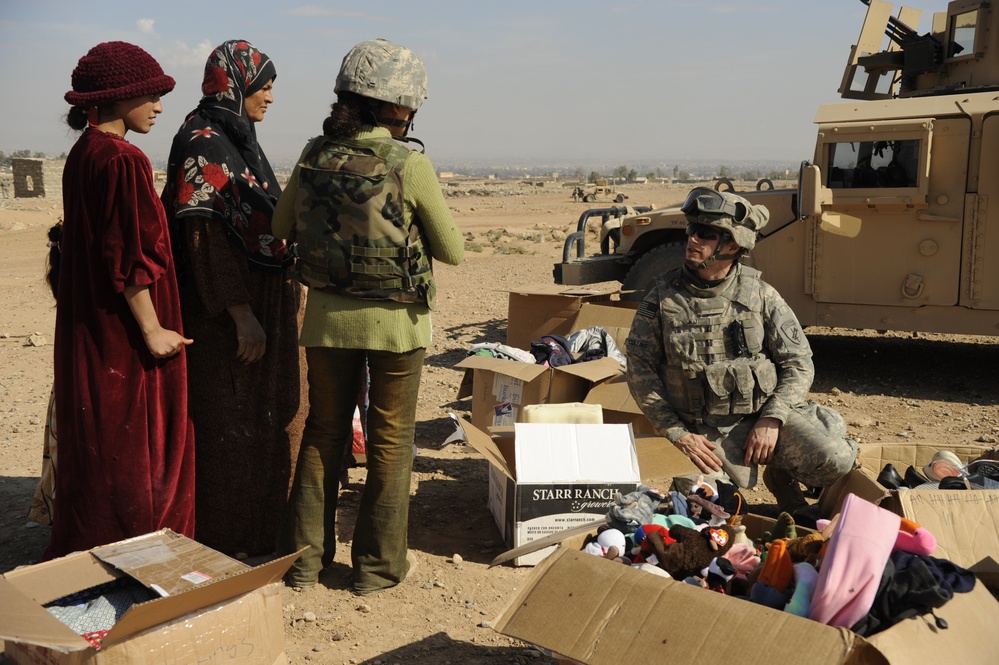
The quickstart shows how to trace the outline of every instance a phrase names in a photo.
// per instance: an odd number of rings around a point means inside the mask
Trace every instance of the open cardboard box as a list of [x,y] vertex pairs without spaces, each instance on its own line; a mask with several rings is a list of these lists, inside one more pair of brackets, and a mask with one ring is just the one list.
[[[7,572],[0,579],[0,636],[5,642],[5,655],[16,663],[39,663],[65,665],[130,663],[138,665],[229,662],[269,665],[285,662],[280,580],[299,554],[291,554],[253,568],[169,530],[163,530]],[[128,576],[162,596],[130,607],[107,633],[99,651],[42,606],[62,597]]]
[[997,661],[993,635],[999,634],[999,603],[980,583],[970,593],[958,594],[935,613],[949,622],[948,630],[937,630],[932,617],[915,617],[865,639],[847,629],[830,626],[652,574],[579,551],[584,537],[578,536],[561,543],[556,552],[538,565],[492,626],[498,632],[551,650],[569,664],[604,665],[638,662],[700,663],[706,659],[736,662],[742,665],[771,665],[781,663],[872,665],[906,665],[916,662],[988,663]]
[[509,292],[506,345],[529,350],[531,342],[539,339],[545,335],[555,334],[565,336],[569,333],[582,305],[586,303],[609,301],[612,295],[617,293],[617,289],[594,289],[556,285],[549,283],[522,287]]
[[622,366],[617,361],[607,358],[555,367],[509,360],[472,355],[463,360],[455,366],[466,371],[457,398],[472,397],[472,423],[481,429],[511,425],[522,420],[523,407],[528,405],[581,402],[594,384],[604,379],[620,374]]
[[[624,367],[611,358],[572,364],[553,368],[535,364],[481,356],[469,356],[455,366],[465,372],[457,398],[472,397],[472,423],[481,429],[511,425],[522,420],[523,406],[534,404],[584,402],[603,405],[606,423],[632,424],[637,433],[655,433],[631,397],[624,379]],[[577,302],[570,311],[559,314],[564,325],[559,327],[557,334],[570,335],[575,332],[598,326],[604,329],[615,342],[622,353],[634,313],[631,303],[609,302]],[[540,317],[546,310],[544,304],[552,295],[529,293],[511,293],[510,326],[515,326],[518,315],[512,308],[517,302],[519,309]],[[527,350],[531,342],[550,332],[544,332],[521,343],[510,345]],[[508,335],[508,344],[519,339]]]
[[[860,469],[823,494],[827,509],[837,511],[848,491],[916,520],[936,534],[940,549],[933,554],[974,570],[981,583],[970,593],[958,594],[935,613],[950,624],[947,630],[938,629],[932,617],[913,617],[866,639],[844,628],[836,628],[640,571],[579,551],[585,536],[574,535],[560,543],[553,554],[542,561],[493,625],[498,632],[549,649],[568,663],[600,665],[634,661],[702,662],[706,653],[722,653],[738,663],[769,665],[780,662],[861,665],[906,665],[915,662],[999,663],[993,635],[999,634],[999,603],[990,592],[990,575],[994,575],[999,497],[991,491],[885,491],[867,470],[873,464],[880,470],[882,460],[926,464],[936,449],[909,445],[862,448]],[[742,519],[751,538],[773,525],[771,519],[749,514]],[[965,462],[980,456],[984,448],[953,449]],[[655,470],[665,478],[673,472],[672,464]]]
[[[910,464],[919,469],[930,461],[939,447],[916,443],[885,443],[881,444],[861,444],[858,455],[859,468],[825,489],[819,499],[820,515],[828,517],[838,512],[846,495],[852,493],[924,526],[937,538],[938,549],[933,556],[947,559],[974,572],[993,592],[999,595],[999,490],[887,490],[875,478],[886,463],[893,463],[901,474]],[[966,463],[987,454],[989,450],[980,446],[958,445],[946,447]]]
[[[661,437],[634,437],[628,425],[553,425],[519,424],[512,428],[499,428],[493,436],[466,422],[463,426],[467,442],[487,459],[489,466],[488,505],[508,547],[514,548],[574,526],[605,517],[618,491],[624,494],[634,491],[641,482],[669,481],[673,476],[698,472],[690,460]],[[515,565],[534,565],[554,551],[553,546],[513,559]]]
[[[640,477],[635,442],[629,427],[625,425],[520,423],[515,425],[511,437],[508,429],[495,438],[466,422],[463,426],[467,442],[489,461],[488,505],[508,547],[516,547],[558,531],[594,520],[605,515],[618,492],[626,494],[636,490]],[[514,559],[514,565],[533,565],[550,554],[552,547]]]

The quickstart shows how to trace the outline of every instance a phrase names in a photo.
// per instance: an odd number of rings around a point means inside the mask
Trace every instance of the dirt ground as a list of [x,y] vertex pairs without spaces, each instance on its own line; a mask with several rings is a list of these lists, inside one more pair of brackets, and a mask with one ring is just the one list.
[[[494,632],[490,625],[532,569],[487,566],[505,547],[486,505],[487,463],[469,447],[443,442],[455,430],[447,413],[468,417],[471,403],[454,399],[462,374],[453,368],[471,343],[505,340],[508,289],[552,282],[552,264],[561,257],[562,242],[586,204],[571,201],[571,188],[529,187],[512,183],[448,198],[455,215],[469,242],[464,265],[436,267],[440,301],[434,315],[434,339],[423,374],[417,429],[418,454],[413,475],[410,543],[420,563],[410,581],[381,594],[360,599],[349,592],[350,534],[364,476],[363,466],[351,470],[350,484],[341,497],[340,542],[334,566],[324,574],[320,585],[304,592],[284,590],[285,646],[291,663],[426,663],[445,664],[554,663],[545,652]],[[850,435],[864,443],[905,439],[942,448],[963,443],[993,448],[999,434],[999,390],[996,385],[999,349],[995,338],[942,335],[915,335],[815,328],[807,330],[815,355],[817,378],[810,397],[840,410],[848,420]],[[48,539],[48,528],[27,523],[25,515],[39,474],[44,417],[51,384],[54,305],[43,279],[46,229],[62,215],[59,200],[0,200],[0,572],[37,561]],[[673,202],[682,199],[687,187],[626,186],[630,204]],[[774,514],[773,497],[761,490],[747,492],[753,513]]]

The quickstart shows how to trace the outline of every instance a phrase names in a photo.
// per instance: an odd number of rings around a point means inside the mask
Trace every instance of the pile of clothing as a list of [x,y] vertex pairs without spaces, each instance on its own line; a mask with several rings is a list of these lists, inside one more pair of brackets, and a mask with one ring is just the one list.
[[831,520],[819,520],[817,531],[801,528],[788,513],[782,513],[768,532],[753,541],[741,524],[742,498],[735,487],[722,482],[712,484],[699,478],[685,495],[681,492],[662,493],[644,485],[633,493],[619,497],[607,516],[608,524],[583,544],[586,552],[704,588],[868,636],[878,633],[907,618],[931,613],[939,629],[947,628],[946,622],[932,613],[958,593],[972,591],[976,582],[973,573],[949,561],[931,556],[938,544],[929,530],[852,494],[846,496],[840,512]]
[[530,351],[499,343],[478,343],[470,346],[467,355],[478,355],[556,367],[608,357],[615,359],[625,367],[627,362],[613,338],[604,328],[597,326],[575,332],[567,338],[560,335],[545,335],[531,343]]

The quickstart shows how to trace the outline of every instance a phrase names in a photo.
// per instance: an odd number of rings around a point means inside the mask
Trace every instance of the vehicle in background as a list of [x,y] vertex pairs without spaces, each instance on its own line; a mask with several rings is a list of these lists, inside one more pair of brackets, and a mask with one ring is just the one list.
[[[820,106],[816,116],[817,138],[811,161],[802,163],[796,188],[777,189],[762,181],[756,190],[737,193],[770,209],[770,219],[748,259],[782,295],[804,325],[929,332],[999,335],[999,198],[990,199],[990,192],[999,189],[999,8],[984,0],[955,0],[933,18],[930,32],[917,34],[921,11],[903,7],[895,17],[890,2],[863,0],[868,7],[860,38],[851,51],[839,90],[842,97],[854,101]],[[567,239],[554,273],[557,284],[576,285],[619,280],[628,298],[640,299],[657,275],[683,264],[686,222],[678,203],[664,208],[622,207],[587,210]],[[587,226],[600,222],[601,252],[587,257],[585,247]]]

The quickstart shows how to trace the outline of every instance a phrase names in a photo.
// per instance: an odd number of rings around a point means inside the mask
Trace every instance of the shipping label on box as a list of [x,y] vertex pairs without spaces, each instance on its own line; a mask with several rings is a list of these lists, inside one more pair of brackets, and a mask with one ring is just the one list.
[[524,381],[520,379],[502,374],[496,373],[494,377],[493,384],[492,393],[498,403],[505,403],[522,404],[524,389]]
[[491,425],[497,427],[512,426],[517,422],[519,411],[513,404],[509,402],[494,404]]

